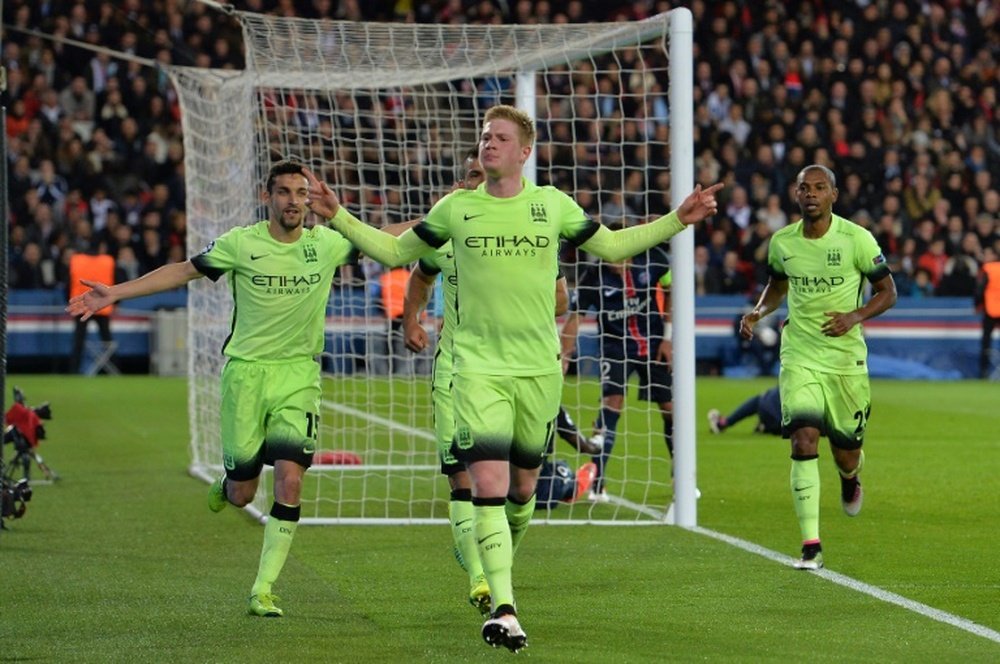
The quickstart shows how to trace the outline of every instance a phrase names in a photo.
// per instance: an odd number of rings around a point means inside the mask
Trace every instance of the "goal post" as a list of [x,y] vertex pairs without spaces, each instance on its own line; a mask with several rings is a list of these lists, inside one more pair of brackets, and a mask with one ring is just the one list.
[[[676,206],[693,185],[691,12],[680,9],[636,22],[515,26],[387,24],[298,19],[237,12],[246,43],[246,70],[238,71],[169,67],[182,108],[189,229],[187,250],[191,256],[224,231],[262,218],[259,194],[268,166],[277,158],[298,158],[336,188],[344,203],[361,218],[376,225],[420,218],[456,181],[465,152],[475,145],[483,113],[495,103],[512,103],[533,113],[539,131],[532,164],[534,181],[563,189],[602,222],[650,220]],[[379,306],[379,267],[367,261],[352,270],[340,269],[328,308],[318,464],[306,475],[301,523],[436,523],[447,519],[448,484],[439,471],[431,417],[430,383],[431,352],[411,356]],[[677,259],[686,249],[674,239],[674,328],[687,331],[675,350],[674,402],[677,459],[667,458],[658,408],[629,396],[619,427],[619,439],[607,472],[611,502],[596,505],[582,500],[538,511],[535,518],[552,523],[653,525],[671,522],[695,526],[694,433],[693,416],[694,319],[691,263]],[[189,285],[189,402],[191,474],[210,481],[221,472],[218,417],[221,350],[229,330],[233,304],[226,286],[198,279]],[[601,399],[594,370],[600,359],[590,323],[580,343],[579,373],[566,379],[563,404],[588,436]],[[557,439],[554,455],[576,469],[588,460]],[[270,477],[264,477],[251,512],[262,518],[270,504]],[[563,269],[573,285],[587,257],[566,251]],[[435,306],[424,327],[434,331]]]

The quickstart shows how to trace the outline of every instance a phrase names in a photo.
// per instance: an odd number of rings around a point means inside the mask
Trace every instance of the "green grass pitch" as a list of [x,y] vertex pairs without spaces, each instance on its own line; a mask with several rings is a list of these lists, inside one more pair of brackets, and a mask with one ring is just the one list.
[[[245,598],[256,569],[263,529],[235,508],[213,515],[204,505],[207,486],[188,477],[186,385],[182,379],[139,377],[98,378],[15,376],[7,381],[24,389],[30,403],[51,400],[54,417],[39,451],[64,479],[55,485],[37,486],[26,515],[0,534],[0,660],[68,662],[480,662],[513,657],[481,642],[479,615],[464,602],[465,578],[452,559],[446,526],[335,526],[300,528],[278,588],[287,616],[277,621],[245,616]],[[840,513],[835,469],[825,449],[820,458],[823,483],[821,526],[828,569],[985,627],[988,635],[977,635],[699,534],[675,527],[536,526],[528,533],[515,563],[515,588],[530,647],[516,657],[538,662],[843,661],[900,662],[1000,662],[1000,644],[989,636],[1000,629],[1000,576],[996,555],[1000,461],[1000,384],[977,381],[947,383],[874,381],[872,419],[866,442],[865,508],[855,520]],[[798,548],[798,534],[788,489],[788,442],[752,433],[749,421],[720,436],[709,435],[703,413],[712,406],[728,410],[766,382],[698,378],[698,525],[791,556]]]

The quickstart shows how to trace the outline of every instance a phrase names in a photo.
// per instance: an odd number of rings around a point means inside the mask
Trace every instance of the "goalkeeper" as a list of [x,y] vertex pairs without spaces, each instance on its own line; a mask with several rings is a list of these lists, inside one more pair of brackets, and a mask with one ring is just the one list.
[[479,143],[479,155],[487,181],[475,190],[458,190],[441,199],[420,223],[397,238],[381,233],[353,217],[327,185],[308,172],[311,210],[326,217],[370,258],[391,266],[407,264],[452,240],[456,268],[457,316],[452,342],[454,366],[452,380],[456,427],[451,452],[468,468],[472,486],[473,522],[480,556],[492,598],[492,614],[482,627],[483,640],[497,648],[502,645],[515,652],[524,646],[527,638],[516,617],[512,580],[513,550],[526,530],[512,532],[507,519],[527,524],[534,507],[535,484],[560,401],[562,382],[559,341],[554,316],[559,241],[563,238],[606,260],[618,261],[654,246],[716,212],[718,184],[703,190],[699,185],[675,211],[651,223],[613,232],[588,217],[576,202],[553,187],[535,186],[520,175],[533,147],[535,128],[527,113],[502,104],[487,110]]
[[105,307],[122,300],[182,287],[191,280],[207,276],[214,281],[225,275],[235,303],[230,332],[222,350],[227,359],[221,375],[221,436],[224,473],[209,489],[209,508],[217,513],[229,503],[242,507],[253,501],[263,464],[274,465],[274,499],[265,528],[258,572],[249,596],[248,612],[254,616],[279,617],[283,614],[272,589],[286,560],[300,515],[300,492],[305,470],[311,465],[318,433],[320,394],[320,366],[315,359],[324,349],[325,312],[335,268],[355,260],[357,252],[346,238],[322,225],[306,229],[308,183],[300,163],[284,161],[273,164],[267,177],[264,196],[270,219],[229,230],[188,261],[165,265],[137,279],[111,286],[83,279],[90,290],[70,300],[67,311],[86,320]]

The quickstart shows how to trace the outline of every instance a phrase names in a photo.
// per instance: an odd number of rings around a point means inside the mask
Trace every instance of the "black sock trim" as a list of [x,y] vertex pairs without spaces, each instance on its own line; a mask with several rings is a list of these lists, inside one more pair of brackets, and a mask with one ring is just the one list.
[[460,501],[467,502],[472,501],[472,494],[471,489],[456,489],[451,491],[450,497],[452,501]]
[[506,497],[474,497],[472,499],[472,504],[475,506],[504,506],[506,502]]
[[516,505],[523,506],[529,504],[536,494],[532,493],[526,501],[520,501],[510,495],[507,496],[506,500]]
[[300,519],[301,509],[301,505],[289,506],[274,502],[270,511],[269,515],[279,520],[293,522],[298,522]]
[[818,454],[808,455],[800,455],[792,454],[791,459],[795,461],[806,461],[816,459],[818,459]]
[[516,610],[512,605],[508,604],[500,604],[497,608],[492,614],[492,618],[498,618],[504,615],[512,615],[516,616]]

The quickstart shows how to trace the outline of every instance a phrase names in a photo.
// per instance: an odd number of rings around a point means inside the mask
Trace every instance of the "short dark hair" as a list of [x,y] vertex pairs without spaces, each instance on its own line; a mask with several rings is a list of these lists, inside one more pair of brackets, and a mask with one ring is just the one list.
[[303,174],[303,164],[293,160],[282,160],[273,164],[269,171],[266,182],[266,192],[271,193],[277,176],[288,174]]
[[835,189],[837,188],[836,177],[833,171],[824,165],[818,164],[813,164],[803,167],[796,178],[800,183],[806,172],[813,170],[819,170],[825,175],[831,188]]

